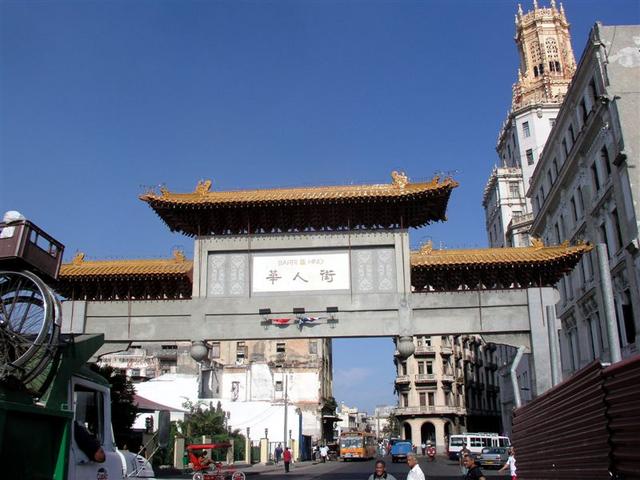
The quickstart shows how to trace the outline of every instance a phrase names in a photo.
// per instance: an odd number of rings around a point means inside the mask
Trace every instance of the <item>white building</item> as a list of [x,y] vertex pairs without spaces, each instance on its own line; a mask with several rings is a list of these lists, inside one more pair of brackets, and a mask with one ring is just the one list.
[[513,86],[512,105],[499,134],[496,148],[500,162],[493,170],[486,185],[483,196],[487,233],[490,247],[529,246],[528,230],[532,220],[530,200],[525,197],[526,188],[544,147],[575,69],[575,61],[570,40],[569,25],[561,5],[559,10],[553,0],[550,8],[539,8],[536,0],[533,10],[524,14],[520,6],[516,18],[516,34],[515,39],[520,56],[520,64],[517,83]]
[[325,438],[332,429],[332,423],[324,404],[332,398],[331,339],[301,339],[280,341],[209,342],[209,359],[198,375],[198,366],[189,356],[190,342],[169,342],[162,344],[134,345],[127,351],[102,356],[101,363],[126,371],[127,375],[137,380],[150,379],[136,384],[137,393],[146,399],[181,410],[185,401],[210,403],[214,406],[220,401],[224,410],[231,413],[228,425],[245,433],[250,428],[252,438],[263,438],[266,428],[271,442],[283,442],[285,437],[285,409],[287,413],[287,430],[291,430],[291,438],[298,439],[300,434],[310,436],[313,442]]
[[[549,243],[576,242],[602,243],[607,244],[618,333],[624,357],[637,353],[640,328],[640,247],[638,210],[640,205],[640,26],[603,26],[597,23],[592,30],[572,83],[548,140],[544,153],[535,169],[527,195],[532,200],[534,217],[530,232]],[[568,375],[595,359],[609,360],[602,282],[595,250],[584,256],[578,268],[562,279],[559,285],[560,300],[555,309],[563,327],[560,335],[563,372]]]

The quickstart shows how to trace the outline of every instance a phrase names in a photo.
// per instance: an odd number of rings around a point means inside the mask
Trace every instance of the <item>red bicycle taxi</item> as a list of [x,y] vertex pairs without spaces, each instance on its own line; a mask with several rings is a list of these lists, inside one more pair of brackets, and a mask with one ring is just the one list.
[[195,455],[197,451],[199,454],[202,450],[215,449],[227,449],[232,445],[228,442],[223,442],[219,443],[199,444],[188,445],[186,448],[189,460],[193,466],[194,475],[191,480],[247,480],[244,472],[238,471],[234,466],[226,466],[221,462],[214,462],[209,465],[203,465],[199,455]]

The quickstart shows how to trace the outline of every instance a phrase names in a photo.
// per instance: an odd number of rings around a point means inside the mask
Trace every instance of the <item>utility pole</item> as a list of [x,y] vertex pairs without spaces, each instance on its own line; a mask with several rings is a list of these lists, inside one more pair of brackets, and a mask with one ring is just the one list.
[[288,445],[287,432],[288,434],[288,376],[283,368],[284,378],[284,436],[284,447],[286,448]]

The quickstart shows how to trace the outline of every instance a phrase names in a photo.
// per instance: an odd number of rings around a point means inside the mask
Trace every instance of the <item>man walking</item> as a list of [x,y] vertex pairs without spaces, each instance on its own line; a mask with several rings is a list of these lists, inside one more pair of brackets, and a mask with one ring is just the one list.
[[275,455],[275,463],[276,465],[279,463],[281,456],[282,458],[283,450],[281,444],[279,443],[275,449],[274,453]]
[[467,472],[464,478],[466,480],[486,480],[486,478],[483,474],[479,466],[475,462],[475,458],[470,454],[464,456],[465,467],[467,468]]
[[408,472],[407,480],[426,480],[425,476],[418,463],[417,458],[415,453],[411,452],[407,454],[407,463],[410,469],[409,474]]
[[326,444],[325,444],[320,447],[320,452],[321,458],[323,463],[325,463],[328,455],[328,448]]
[[292,459],[292,455],[290,449],[289,451],[289,447],[285,447],[283,454],[283,459],[285,468],[285,472],[288,473],[290,468],[290,464]]
[[511,447],[509,450],[509,456],[507,461],[503,467],[498,471],[500,472],[508,469],[510,470],[511,480],[517,480],[517,474],[515,454],[515,448]]
[[421,445],[421,450],[422,456],[425,456],[426,450],[426,445],[424,441],[423,441]]
[[377,460],[375,464],[375,473],[371,474],[368,480],[386,479],[387,480],[397,480],[394,476],[386,472],[386,463],[382,460]]

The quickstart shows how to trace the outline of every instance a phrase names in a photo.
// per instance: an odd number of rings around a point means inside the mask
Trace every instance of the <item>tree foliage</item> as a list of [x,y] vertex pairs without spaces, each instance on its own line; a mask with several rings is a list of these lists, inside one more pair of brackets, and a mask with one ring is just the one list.
[[116,369],[108,365],[100,366],[94,364],[90,364],[91,369],[105,378],[110,383],[111,399],[111,418],[116,444],[121,445],[126,443],[130,437],[131,433],[131,429],[138,413],[138,409],[134,402],[135,388],[132,382],[127,378],[125,374]]
[[399,437],[401,432],[400,423],[395,415],[396,414],[391,413],[388,418],[388,423],[383,427],[382,431],[386,436],[391,437]]

